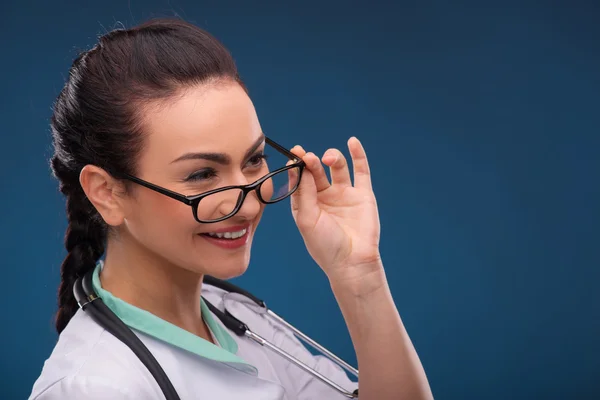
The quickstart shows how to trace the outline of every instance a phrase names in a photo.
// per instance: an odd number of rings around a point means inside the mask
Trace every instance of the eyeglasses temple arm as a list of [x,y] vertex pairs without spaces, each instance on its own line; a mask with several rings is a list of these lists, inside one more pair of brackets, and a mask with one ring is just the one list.
[[145,187],[182,202],[190,206],[192,202],[188,197],[161,187],[150,183],[146,181],[131,175],[124,175],[125,178]]
[[287,157],[293,160],[299,161],[300,163],[304,163],[298,156],[291,152],[289,150],[282,146],[265,136],[265,139],[266,143],[267,143],[273,147],[278,151]]

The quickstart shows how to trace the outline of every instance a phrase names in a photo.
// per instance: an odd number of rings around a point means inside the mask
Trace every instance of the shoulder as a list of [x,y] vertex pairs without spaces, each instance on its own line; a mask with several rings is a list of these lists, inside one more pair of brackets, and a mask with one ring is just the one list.
[[[275,324],[273,320],[265,315],[265,308],[260,306],[248,297],[242,294],[234,292],[230,292],[220,287],[204,284],[202,290],[202,294],[205,300],[211,303],[214,307],[227,314],[232,316],[242,322],[253,332],[270,342],[279,345],[290,340],[294,341],[294,336],[287,330]],[[236,341],[241,352],[254,349],[263,354],[264,348],[255,346],[254,342],[249,346],[245,343],[250,340],[243,336],[238,336],[224,325],[222,321],[218,323],[225,328]],[[213,315],[216,321],[218,316]],[[244,354],[247,358],[249,354]]]
[[[343,369],[326,357],[319,355],[314,356],[297,337],[291,329],[283,325],[266,313],[266,309],[257,305],[254,301],[243,295],[236,293],[229,293],[222,289],[208,285],[203,285],[203,296],[217,308],[227,312],[246,324],[252,331],[282,350],[286,352],[312,369],[327,377],[350,392],[354,391],[358,386],[357,382],[350,380]],[[247,339],[238,337],[239,355],[249,361],[254,361],[259,368],[259,374],[266,378],[271,378],[268,369],[292,397],[299,400],[320,398],[341,399],[346,397],[338,393],[313,376],[284,358]]]
[[45,362],[41,373],[34,384],[29,400],[80,399],[113,399],[156,398],[146,382],[144,367],[125,345],[98,325],[85,313],[78,311],[61,334],[57,343],[50,356]]

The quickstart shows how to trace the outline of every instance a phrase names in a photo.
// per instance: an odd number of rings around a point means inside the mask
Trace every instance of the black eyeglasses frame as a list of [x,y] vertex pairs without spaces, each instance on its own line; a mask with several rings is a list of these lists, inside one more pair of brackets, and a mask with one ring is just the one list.
[[[192,207],[193,216],[196,221],[200,223],[213,223],[220,222],[229,218],[236,214],[243,204],[245,199],[250,192],[256,191],[259,201],[265,204],[272,204],[283,200],[293,194],[297,189],[301,180],[302,173],[306,165],[303,160],[288,150],[271,139],[265,136],[265,143],[269,145],[292,161],[293,163],[271,172],[252,183],[244,185],[235,185],[227,186],[211,190],[200,194],[188,196],[170,190],[154,184],[129,174],[122,174],[123,178],[188,205]],[[206,197],[213,194],[232,189],[238,189],[242,191],[235,208],[231,213],[217,219],[205,221],[198,218],[198,207],[201,200]],[[295,187],[286,195],[273,201],[263,199],[259,190],[262,184],[273,176],[281,172],[298,167],[298,175]]]

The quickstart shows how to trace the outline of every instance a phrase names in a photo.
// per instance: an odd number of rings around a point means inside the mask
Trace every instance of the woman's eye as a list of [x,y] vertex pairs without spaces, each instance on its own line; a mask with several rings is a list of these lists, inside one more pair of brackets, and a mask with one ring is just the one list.
[[215,170],[213,169],[202,169],[204,170],[197,171],[189,175],[185,180],[187,182],[201,181],[210,179],[216,176],[217,175]]
[[252,167],[261,167],[268,157],[266,154],[256,154],[249,159],[247,164]]

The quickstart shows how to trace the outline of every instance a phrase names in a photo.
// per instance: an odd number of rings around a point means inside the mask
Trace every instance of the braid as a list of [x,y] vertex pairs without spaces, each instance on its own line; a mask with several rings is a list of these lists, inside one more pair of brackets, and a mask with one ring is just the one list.
[[[68,184],[68,179],[63,179],[61,186],[61,192],[67,196],[66,211],[69,224],[66,231],[64,242],[68,253],[61,266],[61,282],[58,292],[58,310],[56,318],[56,329],[60,334],[77,310],[77,304],[73,294],[73,287],[75,280],[94,268],[95,264],[104,252],[106,235],[106,227],[85,195],[78,182],[72,186]],[[55,157],[51,162],[57,176],[61,176],[61,162]]]

